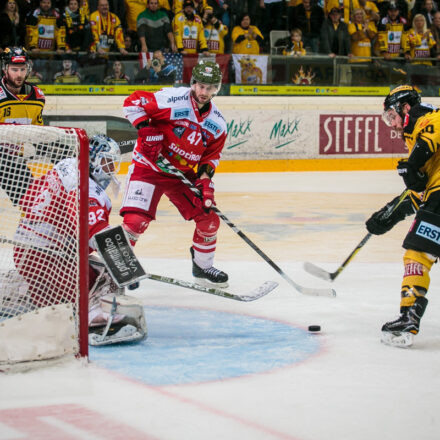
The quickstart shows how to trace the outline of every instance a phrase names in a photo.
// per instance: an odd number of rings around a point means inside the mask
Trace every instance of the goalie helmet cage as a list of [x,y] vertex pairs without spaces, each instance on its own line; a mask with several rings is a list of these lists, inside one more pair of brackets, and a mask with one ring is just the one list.
[[69,357],[88,357],[88,231],[89,143],[87,133],[81,129],[60,127],[0,124],[0,371],[31,368]]

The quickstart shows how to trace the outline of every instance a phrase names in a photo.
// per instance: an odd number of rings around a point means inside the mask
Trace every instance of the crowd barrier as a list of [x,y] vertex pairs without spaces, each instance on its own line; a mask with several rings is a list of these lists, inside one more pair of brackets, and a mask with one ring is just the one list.
[[[400,135],[385,125],[381,118],[384,97],[312,96],[278,97],[228,97],[220,96],[215,99],[227,122],[228,134],[219,172],[294,171],[369,170],[394,169],[399,159],[407,154]],[[123,116],[122,109],[125,96],[47,96],[45,122],[52,125],[82,127],[90,134],[105,132],[120,143],[126,170],[137,133]],[[430,103],[440,106],[440,97],[426,99]]]

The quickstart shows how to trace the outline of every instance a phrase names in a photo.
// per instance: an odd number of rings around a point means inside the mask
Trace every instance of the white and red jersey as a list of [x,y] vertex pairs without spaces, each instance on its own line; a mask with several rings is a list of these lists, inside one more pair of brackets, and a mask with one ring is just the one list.
[[[215,170],[218,165],[227,135],[227,126],[224,118],[213,102],[209,103],[209,110],[200,116],[197,105],[191,94],[191,88],[182,87],[180,88],[165,88],[155,93],[142,91],[136,91],[125,100],[123,109],[125,117],[135,126],[144,121],[150,121],[150,125],[161,131],[165,139],[162,154],[177,168],[184,172],[204,164],[209,165]],[[133,162],[148,167],[152,167],[150,162],[143,156],[143,150],[142,141],[139,137],[133,153]]]
[[[59,162],[46,174],[39,178],[34,180],[20,202],[20,207],[22,211],[22,217],[16,231],[14,239],[22,243],[29,244],[36,247],[46,247],[63,248],[68,246],[70,242],[76,238],[77,222],[77,194],[78,172],[76,159],[68,158]],[[108,227],[111,208],[111,202],[104,190],[89,177],[89,243],[94,234]]]

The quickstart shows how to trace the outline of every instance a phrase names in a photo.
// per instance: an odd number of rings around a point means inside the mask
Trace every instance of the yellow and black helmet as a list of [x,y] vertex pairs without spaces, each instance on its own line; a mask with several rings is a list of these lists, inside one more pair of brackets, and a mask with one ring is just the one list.
[[402,117],[402,104],[408,104],[412,107],[421,103],[421,97],[419,93],[416,88],[410,85],[404,85],[394,88],[388,95],[384,101],[384,113],[390,109],[394,109]]

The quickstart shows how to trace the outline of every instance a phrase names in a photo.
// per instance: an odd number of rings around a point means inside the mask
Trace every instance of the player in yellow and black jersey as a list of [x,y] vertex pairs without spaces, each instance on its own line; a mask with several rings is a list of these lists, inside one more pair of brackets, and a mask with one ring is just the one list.
[[[45,103],[45,96],[39,88],[25,81],[31,70],[28,54],[24,48],[16,47],[7,47],[1,55],[1,68],[3,76],[0,82],[0,123],[43,125],[42,113]],[[17,145],[2,144],[0,139],[0,186],[8,195],[14,205],[18,204],[21,197],[25,192],[32,178],[32,174],[26,164],[26,160]],[[20,181],[19,187],[16,182]]]
[[[412,345],[414,335],[418,334],[420,321],[428,302],[426,296],[430,282],[429,271],[440,255],[440,111],[434,106],[421,102],[420,94],[413,86],[403,85],[392,90],[385,100],[383,119],[391,127],[402,134],[409,152],[408,158],[400,161],[397,168],[407,188],[410,192],[399,205],[395,200],[372,215],[366,223],[368,231],[373,234],[381,234],[388,231],[398,222],[416,210],[416,215],[402,246],[406,249],[404,256],[404,273],[401,289],[400,315],[396,320],[388,322],[382,326],[382,342],[390,345],[404,347]],[[387,207],[394,208],[394,210],[387,214]],[[419,196],[419,202],[414,196]]]
[[26,82],[27,77],[30,74],[31,68],[26,50],[23,48],[13,47],[11,48],[6,48],[1,57],[2,63],[2,72],[3,76],[0,85],[0,122],[5,123],[30,124],[35,125],[43,125],[42,113],[45,103],[45,97],[43,92],[36,86]]

